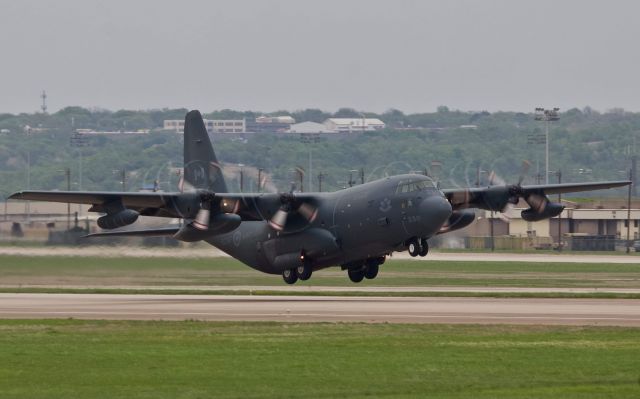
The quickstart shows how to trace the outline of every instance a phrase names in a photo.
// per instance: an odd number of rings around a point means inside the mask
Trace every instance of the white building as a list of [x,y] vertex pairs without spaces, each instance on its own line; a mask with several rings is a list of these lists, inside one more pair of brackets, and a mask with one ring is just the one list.
[[286,116],[264,116],[264,115],[256,118],[256,123],[272,123],[289,124],[293,124],[296,122],[294,118],[290,116],[284,115]]
[[380,130],[385,128],[385,123],[376,118],[329,118],[324,123],[327,129],[339,132],[344,132],[353,133],[367,131],[373,131]]
[[[204,119],[204,123],[206,128],[209,133],[241,133],[246,132],[246,123],[244,119],[240,120],[212,120]],[[184,120],[164,120],[163,125],[163,130],[170,130],[179,133],[184,133]]]
[[324,124],[308,121],[307,122],[303,122],[291,125],[287,132],[288,133],[313,134],[316,133],[337,133],[337,130],[331,130]]

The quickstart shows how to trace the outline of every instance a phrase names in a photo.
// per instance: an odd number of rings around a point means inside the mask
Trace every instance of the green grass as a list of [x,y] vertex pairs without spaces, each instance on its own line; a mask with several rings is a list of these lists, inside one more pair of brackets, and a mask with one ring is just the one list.
[[321,291],[317,290],[305,291],[293,291],[257,289],[168,289],[164,288],[156,289],[151,287],[143,289],[119,288],[58,288],[36,287],[22,287],[8,288],[0,287],[0,293],[36,293],[59,294],[127,294],[140,295],[144,294],[163,295],[252,295],[275,296],[332,296],[355,297],[463,297],[486,298],[574,298],[583,299],[587,298],[598,299],[640,299],[640,294],[634,293],[594,292],[583,293],[563,292],[486,292],[464,291],[408,291],[404,292],[378,291]]
[[[53,256],[49,257],[1,255],[0,260],[0,284],[13,286],[28,285],[63,286],[77,285],[152,286],[185,286],[189,287],[243,285],[283,285],[279,275],[267,275],[254,270],[231,258],[182,259],[178,258],[113,258]],[[378,279],[362,282],[361,286],[480,286],[548,287],[640,288],[640,264],[602,264],[509,262],[433,261],[391,260],[382,266]],[[336,268],[318,271],[308,282],[299,282],[298,285],[352,286],[345,273]]]
[[46,320],[1,320],[0,328],[0,397],[5,398],[293,398],[381,397],[522,398],[558,397],[567,398],[636,398],[640,393],[640,329],[612,328],[359,324],[221,323],[201,322],[153,322]]

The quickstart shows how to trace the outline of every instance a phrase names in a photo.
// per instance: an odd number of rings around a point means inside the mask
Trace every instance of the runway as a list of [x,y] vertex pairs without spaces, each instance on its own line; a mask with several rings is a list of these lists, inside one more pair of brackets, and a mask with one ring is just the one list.
[[126,320],[184,320],[188,319],[224,321],[355,322],[428,323],[489,324],[599,325],[640,327],[640,300],[592,299],[447,298],[351,297],[263,296],[145,295],[96,294],[0,294],[0,318],[26,319],[33,318],[119,319]]
[[[114,247],[102,247],[98,246],[84,247],[57,247],[0,247],[0,255],[19,256],[66,256],[105,257],[180,258],[217,258],[221,257],[230,258],[227,254],[214,247],[208,246],[203,246],[195,248],[147,248],[120,246]],[[393,254],[391,260],[434,261],[486,261],[546,263],[550,262],[561,263],[611,263],[619,264],[640,263],[640,256],[619,254],[604,254],[600,255],[590,254],[584,255],[576,253],[516,253],[456,252],[440,252],[436,250],[429,253],[427,257],[411,257],[405,252]]]
[[253,292],[271,295],[275,293],[299,294],[338,293],[376,293],[380,294],[397,293],[454,293],[505,294],[515,293],[524,294],[640,294],[640,288],[594,287],[523,287],[501,286],[372,286],[362,285],[340,286],[305,285],[287,285],[283,283],[278,285],[139,285],[111,285],[107,284],[97,285],[57,284],[0,284],[0,290],[7,289],[37,289],[84,290],[137,290],[152,294],[159,291],[177,291],[190,292],[199,295],[198,291],[215,295],[217,290],[221,294],[231,291]]

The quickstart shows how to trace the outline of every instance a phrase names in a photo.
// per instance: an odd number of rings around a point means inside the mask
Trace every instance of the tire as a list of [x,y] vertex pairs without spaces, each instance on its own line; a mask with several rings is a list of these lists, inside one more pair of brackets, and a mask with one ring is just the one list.
[[362,270],[358,270],[350,269],[349,268],[348,273],[349,278],[352,282],[357,283],[361,282],[364,278],[366,273]]
[[308,280],[311,276],[313,271],[311,265],[305,262],[305,263],[297,267],[295,270],[297,276],[300,280],[304,281]]
[[298,278],[297,274],[295,270],[296,269],[287,269],[282,272],[282,274],[283,280],[288,284],[293,284],[297,282]]
[[428,254],[429,250],[429,246],[427,241],[426,239],[422,239],[421,242],[421,248],[419,254],[419,256],[424,257]]
[[379,269],[379,262],[374,259],[372,260],[367,261],[367,266],[364,272],[364,274],[365,278],[370,279],[374,279],[378,275]]
[[417,240],[411,240],[408,245],[408,251],[410,255],[410,256],[415,257],[419,255],[420,251],[420,247],[418,244]]

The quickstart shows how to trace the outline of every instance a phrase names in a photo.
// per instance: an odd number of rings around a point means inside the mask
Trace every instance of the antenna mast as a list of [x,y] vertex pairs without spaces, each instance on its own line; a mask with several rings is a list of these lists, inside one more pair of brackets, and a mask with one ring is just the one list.
[[47,98],[46,91],[43,90],[41,95],[42,101],[41,109],[43,113],[45,113],[47,112],[47,108],[46,99]]

